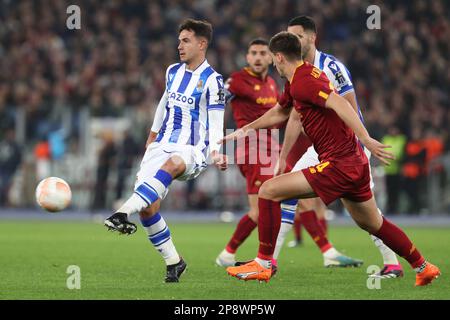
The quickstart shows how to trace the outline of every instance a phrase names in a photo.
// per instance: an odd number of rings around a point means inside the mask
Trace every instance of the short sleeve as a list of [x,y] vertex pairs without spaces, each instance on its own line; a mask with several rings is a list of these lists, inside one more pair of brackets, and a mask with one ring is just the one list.
[[166,80],[166,91],[168,91],[170,90],[175,77],[176,73],[178,70],[182,65],[181,63],[176,63],[169,66],[166,71],[165,82]]
[[291,108],[293,105],[293,99],[291,95],[290,94],[290,83],[287,81],[286,81],[283,92],[280,97],[278,102],[281,107],[284,108]]
[[315,105],[320,107],[324,107],[330,93],[334,91],[332,85],[326,76],[323,72],[316,68],[312,68],[311,70],[302,77],[298,79],[292,84],[293,90],[292,89],[294,99],[302,103]]
[[234,79],[231,75],[226,81],[224,85],[225,98],[225,102],[227,103],[231,101],[236,95],[236,91],[234,83],[233,84],[233,88],[232,85],[231,85]]
[[354,90],[350,74],[345,66],[340,62],[336,60],[330,60],[325,66],[324,70],[327,76],[339,95],[343,95]]
[[207,109],[209,110],[214,109],[218,109],[223,110],[225,103],[225,91],[224,87],[223,78],[220,74],[215,73],[215,74],[211,76],[208,80],[206,95]]

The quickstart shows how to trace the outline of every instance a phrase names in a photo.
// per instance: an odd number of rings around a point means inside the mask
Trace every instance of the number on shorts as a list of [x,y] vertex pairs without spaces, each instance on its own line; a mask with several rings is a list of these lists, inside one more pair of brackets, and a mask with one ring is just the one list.
[[314,174],[318,172],[321,173],[330,163],[328,160],[327,162],[321,163],[313,167],[310,167],[309,169],[312,174]]

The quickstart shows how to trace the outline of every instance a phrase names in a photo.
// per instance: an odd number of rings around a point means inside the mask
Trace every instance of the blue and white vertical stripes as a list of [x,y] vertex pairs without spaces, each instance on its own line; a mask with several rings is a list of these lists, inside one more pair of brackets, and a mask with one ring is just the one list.
[[167,104],[164,113],[161,128],[158,128],[159,132],[156,141],[162,143],[175,143],[185,145],[193,145],[202,150],[207,146],[206,142],[209,134],[207,128],[208,116],[207,112],[209,107],[213,109],[224,109],[224,103],[222,103],[224,95],[223,78],[205,61],[194,70],[188,70],[185,63],[171,65],[166,72],[166,90]]

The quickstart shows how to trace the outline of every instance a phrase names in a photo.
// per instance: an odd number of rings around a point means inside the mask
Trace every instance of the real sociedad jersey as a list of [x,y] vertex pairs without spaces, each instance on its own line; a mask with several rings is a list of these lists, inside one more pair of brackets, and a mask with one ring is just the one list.
[[[339,95],[343,96],[348,93],[354,91],[351,75],[345,65],[333,56],[322,52],[316,49],[314,61],[314,66],[318,68],[324,72],[330,81],[333,85]],[[357,104],[358,108],[358,114],[362,122],[364,123],[363,117],[361,111],[359,104]]]
[[204,151],[208,146],[208,130],[215,130],[212,128],[208,128],[208,110],[218,109],[224,110],[225,99],[223,77],[212,68],[205,59],[202,64],[192,71],[186,69],[186,63],[178,63],[170,65],[166,72],[166,89],[164,94],[166,102],[163,122],[155,142],[164,143],[175,143],[185,145],[192,145],[197,147]]

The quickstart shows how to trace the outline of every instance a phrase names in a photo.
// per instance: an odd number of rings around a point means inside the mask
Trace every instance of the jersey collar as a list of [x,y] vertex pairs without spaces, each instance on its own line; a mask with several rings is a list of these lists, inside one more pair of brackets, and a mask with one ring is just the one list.
[[206,58],[195,70],[191,70],[187,69],[187,67],[186,63],[184,63],[184,67],[186,71],[191,72],[194,74],[201,74],[208,66],[209,68],[209,64]]
[[263,80],[263,81],[267,80],[268,74],[263,78],[262,78],[258,75],[256,74],[252,71],[251,71],[250,67],[244,67],[244,70],[250,75],[256,78]]

